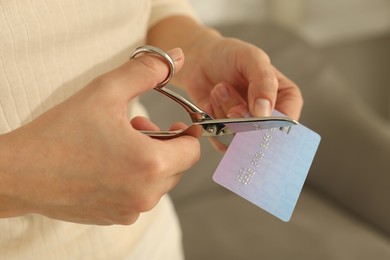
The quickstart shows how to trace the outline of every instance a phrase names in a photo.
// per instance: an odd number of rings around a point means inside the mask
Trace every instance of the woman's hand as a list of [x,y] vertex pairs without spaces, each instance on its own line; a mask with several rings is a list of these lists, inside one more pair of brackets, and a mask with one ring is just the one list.
[[[148,43],[165,49],[180,45],[186,56],[186,62],[182,70],[174,79],[175,84],[183,87],[200,107],[211,113],[215,113],[219,117],[238,115],[242,116],[249,113],[255,116],[269,116],[274,108],[294,119],[298,119],[300,114],[303,102],[299,88],[273,66],[267,54],[259,48],[251,44],[235,39],[223,37],[215,31],[200,25],[189,18],[177,16],[166,19],[151,29],[148,38]],[[217,103],[222,106],[216,108]]]
[[[303,102],[299,88],[272,65],[268,56],[265,52],[253,45],[234,39],[230,39],[218,36],[214,36],[215,39],[206,43],[199,44],[200,48],[193,48],[193,54],[188,53],[187,62],[181,75],[187,90],[190,95],[199,105],[218,117],[242,117],[250,114],[254,116],[270,116],[273,110],[276,109],[285,114],[295,119],[299,118]],[[194,56],[199,57],[195,60],[190,59]]]
[[[87,86],[67,100],[42,115],[30,123],[10,133],[0,136],[0,216],[5,217],[16,216],[31,213],[38,213],[52,218],[81,223],[96,224],[130,224],[136,221],[140,213],[152,209],[163,195],[173,188],[179,180],[182,172],[189,168],[198,160],[200,151],[198,140],[190,135],[164,141],[153,139],[139,132],[138,129],[149,130],[157,129],[148,119],[136,118],[129,123],[127,116],[127,107],[129,102],[142,93],[154,87],[166,77],[168,69],[165,63],[152,55],[141,55],[112,71],[95,79]],[[184,60],[183,54],[179,48],[170,52],[178,70],[182,67]]]

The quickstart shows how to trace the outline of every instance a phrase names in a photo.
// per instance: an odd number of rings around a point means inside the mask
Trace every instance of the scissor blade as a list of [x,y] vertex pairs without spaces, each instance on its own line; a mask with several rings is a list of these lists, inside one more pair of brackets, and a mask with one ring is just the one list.
[[252,117],[248,118],[221,119],[207,120],[198,124],[203,126],[203,136],[217,136],[236,133],[240,132],[253,131],[263,129],[280,128],[284,127],[288,127],[299,124],[298,122],[288,117],[266,117],[262,118],[256,117]]

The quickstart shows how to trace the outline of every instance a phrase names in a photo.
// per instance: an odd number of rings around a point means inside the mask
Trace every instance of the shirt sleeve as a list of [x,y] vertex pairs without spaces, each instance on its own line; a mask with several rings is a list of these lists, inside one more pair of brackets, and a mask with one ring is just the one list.
[[149,28],[151,27],[160,21],[170,16],[177,15],[181,15],[188,16],[199,22],[201,21],[193,8],[187,0],[151,0],[151,13],[149,21]]

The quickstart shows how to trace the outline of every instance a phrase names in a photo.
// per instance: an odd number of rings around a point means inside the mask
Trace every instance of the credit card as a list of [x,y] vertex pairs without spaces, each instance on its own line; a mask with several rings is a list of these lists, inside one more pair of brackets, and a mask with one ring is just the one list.
[[214,181],[268,212],[273,215],[286,222],[290,220],[292,214],[302,189],[308,173],[321,139],[318,134],[301,124],[286,128],[277,128],[237,133],[233,139],[213,176]]

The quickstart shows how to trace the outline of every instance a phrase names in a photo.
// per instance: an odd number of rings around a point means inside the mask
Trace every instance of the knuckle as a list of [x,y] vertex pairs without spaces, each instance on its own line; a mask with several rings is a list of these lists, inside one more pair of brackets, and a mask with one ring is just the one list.
[[145,173],[144,178],[145,176],[145,181],[150,182],[155,182],[160,180],[163,179],[166,173],[167,169],[167,163],[163,155],[157,154],[152,154],[154,155],[149,155],[149,156],[148,160],[144,163],[144,169]]
[[125,225],[131,225],[135,223],[138,219],[140,215],[139,213],[132,213],[134,214],[124,216],[120,218],[116,221],[116,224]]
[[267,53],[267,52],[260,48],[252,44],[245,43],[242,47],[241,49],[242,55],[246,54],[249,57],[255,57],[255,58],[263,63],[267,63],[270,64],[271,62],[270,56]]
[[166,66],[161,66],[163,65],[163,61],[161,59],[154,55],[148,54],[147,56],[146,54],[141,56],[134,59],[134,62],[139,65],[141,65],[143,69],[144,69],[146,74],[150,75],[151,76],[147,78],[152,81],[152,83],[156,85],[161,82],[164,78],[163,78],[168,72],[168,67]]
[[266,52],[262,51],[263,55],[262,53],[263,57],[263,58],[266,62],[267,60],[267,63],[272,64],[271,58]]
[[153,209],[157,204],[161,197],[153,194],[146,194],[143,196],[139,197],[135,206],[137,212],[147,212]]
[[297,106],[299,109],[303,109],[302,108],[304,105],[304,101],[302,93],[299,88],[297,88],[296,95],[296,100]]
[[116,209],[117,210],[112,210],[111,215],[113,215],[111,218],[113,224],[130,225],[136,222],[139,217],[141,213],[150,211],[156,206],[159,201],[161,196],[157,192],[150,191],[143,191],[137,194],[132,194],[135,195],[134,200],[131,204],[123,205]]
[[262,60],[266,61],[267,63],[271,63],[271,60],[269,55],[263,50],[259,48],[255,49],[257,50],[258,55],[261,59]]
[[263,81],[268,81],[273,86],[277,87],[278,85],[278,80],[275,73],[272,69],[263,69],[261,73],[261,74]]
[[303,96],[301,91],[298,87],[298,86],[295,85],[295,94],[297,99],[301,106],[303,106],[304,102]]
[[259,91],[259,86],[260,87],[262,92],[274,95],[277,91],[279,86],[279,82],[277,77],[272,69],[262,68],[261,67],[258,71],[258,77],[250,79],[249,84],[253,85],[258,87],[250,90],[251,91]]
[[159,71],[159,60],[151,55],[143,55],[137,59],[135,60],[153,72],[158,73]]

